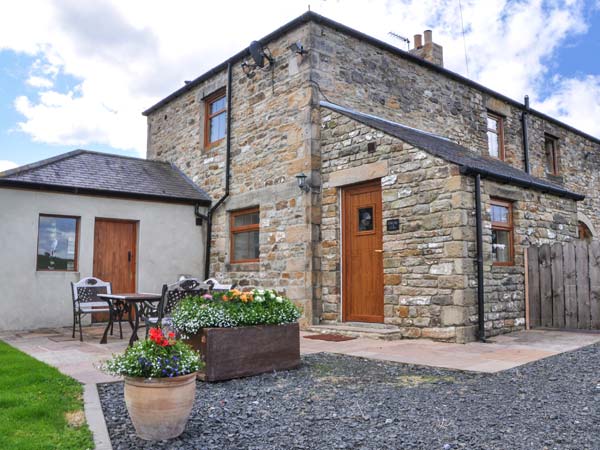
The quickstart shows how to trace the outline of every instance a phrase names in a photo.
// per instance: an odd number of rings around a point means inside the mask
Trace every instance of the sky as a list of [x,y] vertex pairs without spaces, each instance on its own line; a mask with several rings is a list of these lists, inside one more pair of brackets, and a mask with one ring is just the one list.
[[411,38],[426,29],[432,29],[434,41],[444,46],[444,66],[519,101],[528,93],[532,107],[600,138],[600,0],[268,0],[211,2],[187,0],[94,0],[21,0],[0,3],[0,171],[80,148],[140,157],[146,156],[146,119],[140,113],[196,77],[307,10],[313,11],[404,49],[407,45],[388,34],[392,32]]

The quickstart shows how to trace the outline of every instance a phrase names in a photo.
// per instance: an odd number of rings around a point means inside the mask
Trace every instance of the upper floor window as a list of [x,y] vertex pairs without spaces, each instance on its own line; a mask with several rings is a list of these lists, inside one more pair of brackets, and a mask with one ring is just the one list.
[[510,202],[496,199],[491,199],[492,243],[492,257],[494,265],[512,265],[514,252],[513,247],[513,228],[512,205]]
[[226,120],[227,116],[226,105],[226,94],[224,89],[221,89],[205,99],[205,147],[209,147],[222,140],[226,134]]
[[593,237],[592,233],[588,226],[583,222],[582,221],[578,221],[578,239],[590,241]]
[[490,156],[503,160],[504,160],[503,126],[503,118],[492,113],[488,112],[487,119],[488,152]]
[[38,239],[37,262],[36,267],[38,271],[77,271],[77,266],[78,238],[79,230],[79,217],[52,215],[40,215],[38,226]]
[[559,173],[558,160],[558,140],[556,137],[546,134],[544,142],[545,157],[546,171],[551,174],[556,175]]
[[249,262],[254,262],[259,261],[259,208],[248,209],[237,211],[231,213],[230,224],[231,258],[230,259],[232,263]]

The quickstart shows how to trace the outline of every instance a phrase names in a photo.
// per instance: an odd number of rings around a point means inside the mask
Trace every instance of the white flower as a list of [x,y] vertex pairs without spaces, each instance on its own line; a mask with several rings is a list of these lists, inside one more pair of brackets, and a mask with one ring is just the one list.
[[283,302],[283,298],[281,296],[277,296],[275,299],[278,303],[282,303]]

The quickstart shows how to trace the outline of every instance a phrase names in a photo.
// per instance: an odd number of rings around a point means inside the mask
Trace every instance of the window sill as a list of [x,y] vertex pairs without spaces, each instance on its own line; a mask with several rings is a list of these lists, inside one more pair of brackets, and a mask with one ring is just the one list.
[[204,150],[209,150],[213,148],[218,146],[225,141],[225,137],[210,143],[205,143],[204,148]]
[[228,272],[260,272],[260,261],[251,261],[249,262],[243,262],[227,263],[225,267]]
[[559,174],[555,174],[547,172],[546,174],[548,179],[553,182],[563,184],[564,182],[563,176]]

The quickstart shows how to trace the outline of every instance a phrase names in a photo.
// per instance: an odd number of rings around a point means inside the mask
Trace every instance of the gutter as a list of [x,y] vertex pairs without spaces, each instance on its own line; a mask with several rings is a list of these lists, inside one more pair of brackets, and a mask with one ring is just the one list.
[[534,181],[527,181],[510,176],[491,172],[485,169],[466,166],[460,166],[460,173],[464,175],[475,176],[480,175],[487,178],[517,186],[534,189],[544,193],[548,193],[567,198],[577,201],[581,201],[585,199],[585,195],[575,193],[562,188],[551,186]]
[[40,183],[36,183],[0,178],[0,188],[10,188],[51,192],[55,192],[69,194],[108,197],[127,199],[141,200],[182,204],[190,204],[204,206],[208,206],[212,203],[210,200],[190,198],[191,197],[180,197],[142,193],[117,191],[77,187],[73,186],[64,186]]
[[225,190],[224,194],[209,210],[206,216],[201,215],[196,211],[196,216],[207,219],[207,234],[206,241],[205,264],[205,279],[210,278],[210,260],[211,252],[212,230],[213,217],[214,213],[229,196],[230,188],[231,149],[231,126],[232,88],[232,71],[234,61],[232,57],[227,64],[227,86],[226,90],[227,100],[226,137],[226,156],[225,179]]

